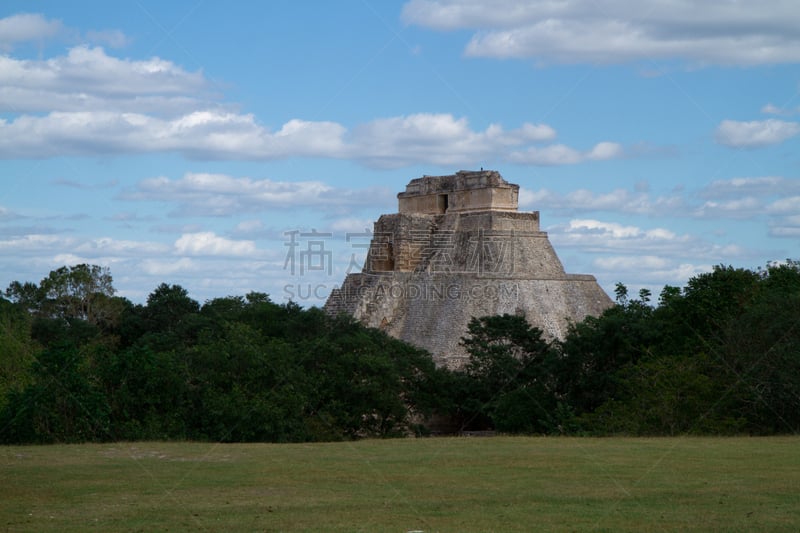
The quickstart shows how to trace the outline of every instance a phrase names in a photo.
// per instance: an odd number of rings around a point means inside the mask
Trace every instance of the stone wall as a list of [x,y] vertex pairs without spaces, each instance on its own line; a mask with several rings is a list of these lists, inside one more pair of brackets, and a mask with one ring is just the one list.
[[[525,316],[529,323],[542,329],[549,339],[563,339],[570,322],[577,322],[590,315],[598,315],[613,303],[591,275],[566,274],[545,232],[539,231],[539,212],[517,212],[515,201],[512,210],[486,209],[436,214],[412,212],[382,215],[375,224],[373,237],[363,272],[348,275],[341,287],[333,291],[326,305],[328,313],[348,313],[369,326],[383,329],[391,335],[430,351],[438,364],[454,368],[462,365],[466,357],[460,342],[472,317],[509,313]],[[485,171],[472,175],[463,171],[464,175],[449,176],[447,180],[412,182],[408,186],[417,199],[430,189],[468,179],[489,181],[491,187],[500,188],[504,182],[497,172]]]
[[497,171],[461,171],[451,176],[424,176],[411,181],[407,186],[405,191],[398,194],[398,211],[402,214],[439,214],[488,210],[509,211],[516,211],[518,203],[518,185],[506,183]]

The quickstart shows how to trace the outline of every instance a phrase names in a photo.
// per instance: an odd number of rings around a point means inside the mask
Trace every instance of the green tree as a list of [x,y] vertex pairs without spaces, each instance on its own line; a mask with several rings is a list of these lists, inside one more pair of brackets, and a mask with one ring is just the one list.
[[747,430],[755,434],[790,433],[800,432],[800,263],[792,261],[769,265],[766,270],[760,272],[758,284],[744,300],[745,303],[735,316],[720,328],[715,349],[718,379],[729,384],[728,396],[731,409],[748,421]]
[[661,328],[654,319],[654,310],[644,301],[627,299],[627,288],[620,283],[617,287],[618,303],[598,317],[588,317],[580,323],[571,326],[565,339],[559,345],[560,356],[554,368],[558,396],[576,413],[592,412],[606,402],[617,398],[624,380],[623,372],[642,358],[651,353],[662,337]]
[[110,439],[109,409],[105,397],[86,368],[83,357],[75,347],[66,345],[59,347],[52,347],[38,354],[32,366],[32,382],[19,391],[12,391],[5,406],[0,414],[0,440],[9,443],[45,443],[99,441]]
[[465,395],[456,401],[457,415],[461,418],[464,429],[488,427],[505,432],[527,433],[552,431],[556,423],[553,416],[556,400],[552,379],[553,355],[549,343],[543,339],[541,330],[528,324],[523,317],[505,314],[501,316],[490,316],[472,319],[468,325],[468,335],[461,340],[469,355],[462,377],[456,378],[453,385],[457,394]]
[[[434,364],[429,354],[390,337],[378,330],[366,328],[350,318],[342,316],[335,318],[327,319],[324,332],[301,343],[302,370],[308,378],[309,402],[304,416],[313,433],[318,433],[325,438],[337,435],[341,438],[397,436],[411,431],[414,414],[427,414],[430,409],[432,377],[434,373]],[[317,311],[311,311],[312,322],[316,320]]]
[[10,392],[22,388],[32,380],[31,368],[35,354],[39,348],[31,337],[31,320],[25,310],[0,297],[0,409],[4,405]]
[[107,268],[94,265],[80,264],[72,267],[64,266],[52,271],[37,285],[33,283],[15,281],[10,284],[6,291],[7,296],[30,314],[34,319],[32,326],[32,336],[46,346],[66,342],[81,344],[99,335],[108,335],[118,326],[120,316],[127,304],[125,299],[114,297],[115,290],[110,272]]
[[146,306],[131,310],[132,315],[127,317],[133,331],[128,333],[138,337],[138,342],[147,344],[157,350],[181,350],[195,343],[198,335],[207,321],[200,314],[200,304],[188,296],[188,291],[179,285],[170,285],[162,283],[148,296]]

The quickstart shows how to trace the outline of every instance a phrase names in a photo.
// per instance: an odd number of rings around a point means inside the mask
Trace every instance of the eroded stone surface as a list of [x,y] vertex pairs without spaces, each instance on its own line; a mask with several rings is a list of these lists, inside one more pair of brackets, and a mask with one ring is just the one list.
[[497,171],[461,171],[451,176],[426,176],[411,181],[404,192],[398,193],[399,213],[383,215],[375,223],[372,241],[362,272],[348,275],[342,286],[331,293],[324,309],[330,313],[348,313],[366,325],[381,328],[391,335],[430,351],[438,364],[454,368],[462,365],[467,356],[460,344],[471,318],[505,313],[524,315],[531,324],[542,329],[548,338],[564,338],[569,322],[578,322],[587,316],[600,314],[613,303],[591,275],[566,274],[546,234],[539,230],[539,212],[518,212],[518,186],[507,183]]

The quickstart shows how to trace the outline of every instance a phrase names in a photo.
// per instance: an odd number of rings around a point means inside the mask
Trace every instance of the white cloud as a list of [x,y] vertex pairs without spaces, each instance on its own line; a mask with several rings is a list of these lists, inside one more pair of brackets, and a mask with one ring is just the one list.
[[0,274],[7,283],[14,279],[22,281],[36,281],[45,276],[48,271],[66,265],[88,263],[111,267],[119,295],[143,301],[148,292],[163,282],[180,283],[196,298],[212,297],[228,294],[244,294],[252,290],[267,290],[277,295],[288,274],[280,268],[285,250],[257,249],[252,241],[227,239],[210,232],[197,232],[183,234],[171,244],[106,238],[88,238],[80,236],[31,234],[9,238],[0,238],[0,256],[11,259],[0,263]]
[[753,148],[780,143],[800,133],[800,124],[774,119],[769,119],[761,121],[747,121],[743,122],[730,120],[723,120],[716,130],[715,137],[718,143],[735,148]]
[[760,3],[736,2],[693,2],[689,0],[643,0],[634,4],[620,0],[565,0],[557,2],[519,2],[512,0],[499,0],[487,3],[474,0],[413,0],[404,5],[402,17],[408,23],[439,30],[478,29],[464,50],[467,56],[507,58],[534,58],[543,62],[576,63],[614,63],[665,58],[677,58],[696,64],[750,65],[800,62],[800,41],[796,29],[800,24],[800,12],[793,0],[766,0]]
[[20,42],[41,40],[53,37],[64,29],[60,20],[49,20],[39,14],[22,13],[13,15],[0,19],[0,49],[8,49],[13,45]]
[[762,107],[761,112],[766,114],[781,115],[785,116],[794,115],[800,113],[800,107],[788,108],[775,106],[771,102]]
[[74,250],[83,254],[91,256],[105,255],[124,256],[137,256],[168,253],[169,249],[166,245],[158,243],[124,240],[115,239],[107,237],[88,240],[75,247]]
[[773,202],[767,206],[767,212],[774,214],[791,214],[800,213],[800,196],[792,196],[790,197],[780,199]]
[[678,235],[665,228],[643,229],[637,226],[620,224],[615,222],[606,222],[593,219],[572,219],[568,223],[552,226],[548,230],[555,247],[577,247],[585,252],[594,253],[617,253],[621,251],[644,255],[654,253],[663,254],[672,253],[682,257],[690,248],[700,244],[687,235]]
[[53,112],[44,116],[22,115],[11,121],[0,119],[0,158],[39,158],[56,156],[176,151],[197,159],[244,159],[263,160],[292,157],[314,157],[354,159],[375,167],[398,167],[418,163],[454,166],[468,166],[492,157],[533,164],[567,164],[589,159],[603,159],[615,156],[618,149],[614,143],[601,143],[588,152],[583,154],[562,145],[541,149],[546,157],[536,157],[537,148],[523,157],[507,153],[509,149],[552,137],[554,133],[549,126],[526,124],[517,129],[507,131],[494,124],[483,131],[471,130],[465,118],[457,119],[448,114],[421,114],[377,120],[358,126],[351,132],[338,123],[290,120],[274,133],[257,123],[253,115],[228,112],[218,109],[208,109],[170,118],[162,118],[147,114],[104,111]]
[[347,217],[334,220],[329,227],[331,231],[337,234],[363,234],[372,232],[374,224],[374,220],[370,219],[353,217]]
[[669,229],[659,227],[648,229],[635,226],[589,219],[573,219],[566,224],[556,225],[547,230],[556,249],[565,248],[580,248],[583,252],[607,255],[625,254],[634,257],[644,257],[653,256],[669,258],[672,265],[681,260],[697,261],[702,259],[716,265],[721,261],[750,257],[750,253],[740,245],[732,244],[717,244],[689,234],[680,235]]
[[0,55],[0,109],[14,112],[75,111],[94,111],[180,113],[208,104],[206,99],[197,98],[208,88],[208,83],[201,72],[188,72],[171,62],[155,57],[145,60],[120,59],[107,55],[103,48],[83,45],[70,49],[67,55],[43,60],[23,60]]
[[0,50],[11,50],[15,45],[25,42],[42,42],[53,38],[62,37],[72,41],[79,40],[86,42],[106,44],[116,49],[128,45],[131,40],[121,31],[116,29],[88,30],[82,37],[79,31],[64,26],[61,20],[55,19],[48,19],[44,15],[36,13],[19,13],[0,19]]
[[492,124],[482,131],[472,131],[466,118],[457,118],[449,114],[420,113],[404,116],[379,119],[358,126],[353,129],[349,154],[376,167],[397,167],[419,162],[450,166],[467,166],[481,161],[489,157],[505,157],[509,148],[554,139],[557,132],[549,125],[524,123],[519,129],[507,130],[497,124]]
[[85,33],[86,39],[94,43],[102,43],[114,48],[119,48],[129,45],[130,40],[121,30],[90,30]]
[[293,209],[304,207],[314,207],[319,209],[334,210],[344,207],[373,206],[381,203],[394,204],[394,195],[388,188],[376,187],[365,189],[339,189],[320,181],[306,181],[290,182],[265,179],[236,178],[222,174],[188,173],[176,181],[163,177],[141,180],[135,190],[124,193],[121,198],[128,200],[169,202],[178,204],[176,214],[198,216],[228,216],[237,214],[267,211],[272,208]]
[[601,257],[592,261],[592,269],[600,278],[620,280],[624,279],[624,283],[629,286],[629,297],[636,297],[631,280],[638,285],[645,285],[653,289],[653,299],[657,298],[658,294],[665,283],[680,286],[684,285],[690,278],[712,270],[712,263],[703,263],[699,264],[677,261],[673,258],[654,255],[641,256],[637,255],[613,255],[606,257]]
[[516,152],[512,153],[510,158],[511,162],[544,166],[555,165],[576,164],[585,159],[586,155],[573,148],[560,144],[556,144],[543,147],[532,147],[522,152]]
[[0,255],[17,258],[30,256],[47,257],[55,257],[55,263],[66,264],[73,264],[77,262],[93,262],[106,264],[126,258],[136,258],[152,256],[162,256],[171,252],[171,248],[164,244],[154,242],[122,240],[108,237],[90,238],[84,238],[70,235],[30,233],[0,240]]
[[594,146],[587,155],[587,159],[598,160],[606,160],[620,157],[622,154],[622,146],[617,143],[609,142],[601,142]]
[[777,218],[770,224],[769,234],[774,237],[785,238],[800,238],[800,214],[795,214]]
[[190,258],[185,257],[175,260],[145,259],[140,263],[142,271],[151,276],[155,276],[159,277],[166,276],[170,276],[180,272],[192,271],[196,269],[196,263]]
[[[590,219],[575,219],[570,221],[566,231],[567,233],[578,232],[588,232],[594,234],[607,236],[614,239],[643,238],[648,236],[647,232],[635,226],[627,226],[616,223],[603,222]],[[668,237],[674,237],[671,232],[659,233],[653,235],[659,238]]]
[[522,185],[519,191],[518,204],[520,209],[540,209],[545,206],[552,207],[558,200],[558,195],[555,193],[546,189],[536,191],[528,189]]
[[37,158],[70,155],[80,155],[177,151],[194,158],[209,159],[268,159],[298,156],[332,157],[343,156],[341,141],[344,128],[333,123],[323,122],[296,124],[296,120],[286,124],[279,132],[272,134],[256,123],[253,115],[242,115],[214,110],[198,111],[173,119],[163,119],[138,113],[94,112],[54,112],[42,117],[24,115],[10,122],[0,120],[0,158],[21,157]]
[[661,257],[649,255],[643,256],[610,256],[595,259],[593,263],[601,269],[611,271],[617,271],[638,272],[643,270],[662,269],[669,265],[670,262],[666,259]]
[[76,245],[77,239],[70,237],[56,235],[40,234],[28,234],[3,240],[0,240],[0,249],[5,257],[13,257],[15,254],[26,255],[31,252],[39,253],[51,250],[56,250],[71,249]]
[[466,168],[490,159],[535,165],[558,165],[622,157],[622,146],[606,140],[583,152],[562,144],[540,146],[557,138],[553,126],[526,122],[511,130],[493,122],[483,129],[472,129],[467,118],[444,113],[418,113],[377,119],[350,127],[331,121],[288,120],[275,131],[257,121],[253,115],[237,112],[233,106],[219,103],[209,91],[210,84],[201,71],[190,72],[169,61],[154,57],[143,60],[122,59],[109,55],[103,48],[84,45],[71,48],[66,55],[42,60],[26,60],[0,55],[0,110],[11,114],[0,120],[0,158],[39,158],[109,154],[176,152],[197,160],[233,159],[266,160],[296,157],[351,159],[380,169],[418,164],[430,164]]
[[257,253],[257,249],[253,241],[245,240],[233,240],[218,236],[212,232],[201,232],[197,233],[184,234],[175,241],[175,252],[180,255],[203,256],[251,256]]
[[702,218],[717,218],[721,217],[742,218],[749,218],[759,213],[763,206],[763,202],[756,198],[748,196],[736,199],[721,201],[707,201],[695,211],[695,216]]
[[707,198],[740,198],[745,195],[755,196],[784,195],[792,191],[800,193],[800,179],[792,179],[776,176],[761,176],[757,177],[740,177],[723,180],[714,180],[700,192],[700,197]]
[[[703,218],[753,218],[765,215],[772,217],[780,215],[800,212],[800,179],[795,179],[776,176],[761,176],[757,177],[740,177],[724,180],[715,180],[698,192],[698,196],[703,202],[694,208],[692,216]],[[770,227],[781,224],[773,220]]]
[[611,211],[616,212],[651,215],[669,214],[674,215],[686,210],[686,201],[678,195],[653,197],[647,192],[634,192],[622,189],[617,189],[606,193],[580,189],[570,192],[564,195],[545,189],[538,191],[531,191],[523,187],[520,191],[519,205],[523,208],[544,209],[567,212]]
[[579,189],[563,194],[546,189],[534,191],[521,187],[519,208],[546,210],[564,215],[599,212],[623,213],[636,215],[677,217],[703,219],[752,219],[766,215],[771,216],[800,212],[800,180],[776,176],[760,176],[756,177],[742,177],[713,181],[698,191],[680,191],[665,195],[654,195],[647,190],[635,190],[617,189],[607,192]]
[[0,206],[0,221],[6,221],[16,219],[21,216],[7,208]]
[[235,226],[234,232],[241,233],[257,233],[262,231],[265,229],[264,225],[262,221],[257,219],[248,220],[242,221]]
[[582,152],[562,144],[557,144],[540,147],[531,147],[525,150],[511,153],[509,159],[516,163],[547,166],[556,165],[576,164],[589,160],[606,160],[621,157],[623,153],[621,145],[611,142],[600,142],[588,151]]

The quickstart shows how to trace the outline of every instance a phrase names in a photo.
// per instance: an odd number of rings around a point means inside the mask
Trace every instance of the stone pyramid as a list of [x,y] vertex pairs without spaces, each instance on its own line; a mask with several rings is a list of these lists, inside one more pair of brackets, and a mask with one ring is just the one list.
[[463,365],[467,356],[460,342],[471,318],[505,313],[522,315],[551,339],[563,339],[570,322],[579,322],[587,316],[600,314],[613,303],[591,275],[567,274],[548,239],[547,233],[539,230],[539,212],[518,212],[519,185],[507,183],[497,171],[460,171],[448,176],[425,176],[412,180],[398,196],[400,212],[381,216],[375,224],[370,246],[362,272],[349,274],[340,288],[333,290],[324,308],[329,314],[348,313],[368,326],[384,329],[388,334],[430,351],[438,365],[457,368]]

